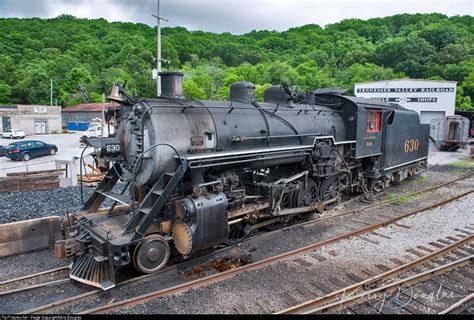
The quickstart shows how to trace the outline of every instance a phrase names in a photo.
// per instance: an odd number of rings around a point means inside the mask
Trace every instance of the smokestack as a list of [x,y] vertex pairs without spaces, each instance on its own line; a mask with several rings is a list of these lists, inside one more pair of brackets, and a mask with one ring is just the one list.
[[158,72],[161,79],[161,97],[165,98],[176,99],[183,98],[183,80],[184,74],[180,72]]

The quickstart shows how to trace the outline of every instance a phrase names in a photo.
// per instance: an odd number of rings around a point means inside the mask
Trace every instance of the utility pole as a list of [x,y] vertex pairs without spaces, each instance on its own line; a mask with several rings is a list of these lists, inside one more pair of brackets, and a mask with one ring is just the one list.
[[53,81],[54,80],[50,79],[50,106],[53,106]]
[[156,15],[157,21],[157,96],[159,97],[161,94],[161,78],[159,74],[161,71],[161,39],[160,10],[160,0],[157,0],[157,17]]
[[160,20],[169,21],[165,19],[160,17],[160,0],[157,0],[157,14],[153,15],[157,20],[157,96],[161,96],[161,79],[159,75],[159,72],[161,72],[161,65],[162,61],[161,56],[161,27]]

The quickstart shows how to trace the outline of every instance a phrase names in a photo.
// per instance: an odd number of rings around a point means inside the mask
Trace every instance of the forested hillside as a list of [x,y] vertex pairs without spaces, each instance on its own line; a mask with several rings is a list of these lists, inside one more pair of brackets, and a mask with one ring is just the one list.
[[[474,109],[474,16],[449,17],[439,14],[405,14],[364,21],[353,19],[326,26],[308,25],[283,32],[267,31],[253,31],[244,35],[220,34],[198,31],[192,32],[180,27],[163,29],[163,59],[169,60],[163,67],[172,70],[180,69],[185,72],[185,96],[192,98],[228,98],[228,84],[243,79],[256,83],[259,98],[267,86],[285,81],[301,90],[332,86],[352,89],[355,82],[396,78],[419,78],[453,80],[458,82],[457,109]],[[156,29],[143,24],[123,23],[109,23],[103,19],[95,20],[79,19],[69,16],[62,16],[52,19],[0,19],[0,103],[29,103],[50,104],[50,78],[54,84],[54,97],[62,105],[100,101],[102,93],[107,92],[114,80],[128,81],[127,88],[132,94],[153,97],[156,90],[151,74],[156,53]]]

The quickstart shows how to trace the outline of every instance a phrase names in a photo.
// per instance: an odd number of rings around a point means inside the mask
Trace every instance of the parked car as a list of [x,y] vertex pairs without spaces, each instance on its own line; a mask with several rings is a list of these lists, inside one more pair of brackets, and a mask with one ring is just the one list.
[[100,126],[91,126],[84,132],[82,136],[85,137],[90,138],[101,137],[102,133],[102,127]]
[[3,146],[0,145],[0,157],[5,156],[6,152],[7,152],[7,148]]
[[7,153],[4,155],[8,158],[12,160],[22,160],[27,161],[34,157],[38,157],[48,155],[55,155],[58,150],[57,146],[53,144],[48,144],[41,141],[33,140],[25,140],[27,141],[16,142],[9,144],[7,148]]
[[22,131],[18,129],[7,129],[2,133],[2,137],[5,138],[11,138],[9,139],[19,138],[23,139],[25,137],[25,133]]

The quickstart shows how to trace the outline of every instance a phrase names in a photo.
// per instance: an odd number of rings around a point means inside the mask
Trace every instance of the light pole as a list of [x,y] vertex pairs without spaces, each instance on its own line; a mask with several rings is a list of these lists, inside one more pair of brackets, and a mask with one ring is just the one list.
[[[53,90],[54,86],[53,82],[56,82],[57,85],[57,83],[56,80],[50,79],[50,106],[53,106],[53,100],[54,102],[53,95]],[[57,107],[57,97],[55,100],[55,104]]]

